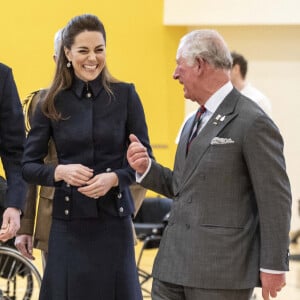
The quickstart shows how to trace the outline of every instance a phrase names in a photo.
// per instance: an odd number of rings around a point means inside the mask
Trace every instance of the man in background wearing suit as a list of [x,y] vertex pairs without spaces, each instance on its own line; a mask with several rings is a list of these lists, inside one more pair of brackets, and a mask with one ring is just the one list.
[[183,87],[185,98],[199,103],[202,113],[187,120],[182,132],[178,146],[173,171],[150,159],[145,148],[134,135],[130,135],[131,144],[128,150],[127,157],[130,164],[136,171],[137,181],[147,188],[174,199],[168,225],[165,229],[153,270],[152,300],[231,300],[235,299],[242,300],[250,299],[255,286],[262,286],[262,295],[265,300],[275,297],[285,284],[285,273],[288,269],[288,255],[291,208],[291,193],[283,153],[283,141],[278,129],[271,119],[253,102],[235,89],[230,81],[230,72],[232,64],[231,54],[223,39],[215,30],[195,30],[181,39],[177,53],[177,65],[173,76]]
[[13,76],[11,68],[5,65],[0,63],[0,154],[7,182],[7,189],[4,206],[5,210],[3,214],[3,219],[0,232],[0,240],[5,241],[10,239],[16,235],[16,233],[20,226],[20,214],[23,209],[26,191],[26,185],[22,178],[21,171],[21,161],[25,139],[25,133],[23,113],[16,85]]

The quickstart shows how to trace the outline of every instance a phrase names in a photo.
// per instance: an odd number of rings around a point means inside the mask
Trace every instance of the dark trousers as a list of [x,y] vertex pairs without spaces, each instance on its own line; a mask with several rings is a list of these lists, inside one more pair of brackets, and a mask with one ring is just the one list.
[[230,290],[224,290],[220,289],[218,290],[210,289],[194,288],[177,285],[161,281],[154,278],[152,288],[152,300],[232,300],[236,299],[241,300],[250,300],[254,289]]

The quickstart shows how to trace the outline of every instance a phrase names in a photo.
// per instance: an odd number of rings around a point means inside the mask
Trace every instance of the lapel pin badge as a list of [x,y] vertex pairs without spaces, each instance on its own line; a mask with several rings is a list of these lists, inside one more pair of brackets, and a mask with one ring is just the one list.
[[213,121],[213,125],[217,126],[218,124],[217,120],[218,121],[219,121],[221,117],[221,115],[219,114],[215,117],[215,121]]
[[215,121],[213,123],[214,125],[218,125],[218,122],[217,121],[223,122],[225,119],[225,115],[221,116],[223,115],[218,114],[215,118]]

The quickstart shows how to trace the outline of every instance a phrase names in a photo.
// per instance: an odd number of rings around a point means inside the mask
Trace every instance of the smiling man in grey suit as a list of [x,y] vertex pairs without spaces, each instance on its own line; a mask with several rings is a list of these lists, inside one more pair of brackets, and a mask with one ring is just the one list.
[[[262,286],[262,293],[265,300],[275,296],[285,284],[285,273],[288,269],[288,255],[291,208],[291,197],[290,186],[286,171],[283,153],[283,141],[278,129],[271,119],[253,102],[237,91],[230,83],[231,55],[223,39],[215,30],[197,30],[188,34],[181,39],[177,53],[177,65],[173,77],[183,85],[185,98],[195,101],[204,107],[199,126],[196,125],[196,117],[191,117],[185,124],[179,142],[173,171],[150,159],[145,148],[134,135],[130,135],[131,143],[127,155],[129,163],[137,171],[137,180],[145,187],[174,199],[168,225],[165,230],[155,262],[153,272],[152,300],[241,300],[250,299],[255,286]],[[191,135],[195,131],[199,134],[190,143]]]

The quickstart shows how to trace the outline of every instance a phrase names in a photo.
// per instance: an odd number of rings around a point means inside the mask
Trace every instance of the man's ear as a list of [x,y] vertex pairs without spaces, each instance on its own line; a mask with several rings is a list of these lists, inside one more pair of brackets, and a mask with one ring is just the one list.
[[206,62],[203,58],[199,57],[197,57],[195,58],[197,70],[198,72],[202,72],[205,66]]
[[237,64],[236,64],[232,67],[231,72],[234,74],[240,74],[240,66]]

